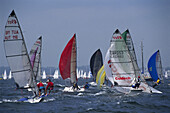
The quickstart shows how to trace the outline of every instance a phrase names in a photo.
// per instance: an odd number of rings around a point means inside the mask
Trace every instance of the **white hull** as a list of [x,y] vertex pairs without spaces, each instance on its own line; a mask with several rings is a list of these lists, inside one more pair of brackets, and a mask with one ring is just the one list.
[[28,102],[31,103],[38,103],[44,98],[40,97],[37,97],[33,99],[28,99]]
[[150,86],[149,86],[153,94],[154,93],[160,93],[158,94],[162,93],[162,92]]
[[142,92],[143,90],[139,88],[125,87],[117,87],[116,85],[115,89],[120,92],[123,93],[128,94],[132,92]]
[[86,90],[84,88],[80,88],[80,90],[74,89],[72,88],[74,87],[65,87],[63,91],[66,92],[82,92]]
[[97,83],[95,82],[90,82],[89,84],[93,86],[97,86]]
[[[143,89],[138,88],[138,89],[130,87],[115,87],[116,90],[122,93],[129,94],[127,93],[134,92],[146,92],[146,91],[141,90]],[[152,92],[147,92],[148,93],[156,93],[161,94],[162,92],[158,90],[153,88],[154,87],[149,86],[149,87],[151,91]]]

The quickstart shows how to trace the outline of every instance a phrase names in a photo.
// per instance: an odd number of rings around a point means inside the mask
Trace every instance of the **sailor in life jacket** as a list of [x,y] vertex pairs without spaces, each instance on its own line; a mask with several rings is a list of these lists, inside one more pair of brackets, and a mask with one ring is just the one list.
[[153,86],[153,88],[162,82],[160,80],[159,77]]
[[139,88],[140,84],[140,80],[141,82],[140,77],[139,75],[138,78],[138,79],[135,84],[132,85],[132,88]]
[[53,90],[54,85],[49,78],[46,83],[47,83],[46,90],[46,96],[47,94],[47,90],[49,90],[48,96],[50,94],[51,90]]
[[37,85],[37,86],[39,89],[39,96],[41,96],[41,90],[44,90],[44,94],[45,92],[45,88],[42,82],[40,81]]

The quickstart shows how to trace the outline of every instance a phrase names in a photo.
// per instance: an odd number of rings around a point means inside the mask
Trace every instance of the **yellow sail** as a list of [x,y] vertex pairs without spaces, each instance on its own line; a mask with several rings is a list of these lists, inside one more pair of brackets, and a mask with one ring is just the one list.
[[106,73],[104,69],[104,64],[100,69],[97,74],[96,81],[98,88],[101,88],[104,82]]

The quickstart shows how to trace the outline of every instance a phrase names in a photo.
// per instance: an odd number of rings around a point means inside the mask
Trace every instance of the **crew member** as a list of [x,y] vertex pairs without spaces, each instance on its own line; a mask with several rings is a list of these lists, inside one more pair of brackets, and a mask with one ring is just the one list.
[[48,96],[50,94],[51,90],[53,90],[54,85],[53,84],[49,78],[46,83],[47,83],[46,90],[45,89],[46,93],[47,96],[47,90],[49,90]]
[[80,90],[80,89],[77,84],[78,83],[74,83],[73,85],[73,89],[75,89]]
[[40,81],[37,85],[37,86],[39,89],[39,96],[41,96],[41,90],[44,90],[44,94],[45,92],[45,88],[42,82]]
[[87,81],[84,87],[84,89],[88,89],[90,85],[90,83],[89,85]]
[[132,85],[133,88],[137,88],[138,89],[140,85],[140,76],[138,76],[138,81],[134,84],[136,85]]
[[153,88],[162,82],[160,80],[159,77],[153,86]]

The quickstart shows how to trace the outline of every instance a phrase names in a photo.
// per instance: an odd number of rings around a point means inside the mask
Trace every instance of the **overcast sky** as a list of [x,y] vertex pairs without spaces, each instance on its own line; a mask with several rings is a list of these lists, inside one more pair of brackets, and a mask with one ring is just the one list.
[[5,25],[8,17],[12,10],[14,9],[19,20],[20,25],[23,32],[27,48],[29,52],[32,46],[39,36],[43,36],[42,61],[42,66],[51,66],[58,67],[60,56],[65,46],[75,32],[77,35],[78,57],[78,66],[89,65],[90,58],[93,53],[99,48],[101,49],[104,59],[106,52],[109,47],[111,38],[114,31],[118,28],[122,33],[127,29],[129,29],[131,35],[134,43],[138,61],[139,66],[141,67],[141,50],[140,45],[143,40],[144,50],[144,63],[146,67],[149,58],[153,53],[159,49],[161,54],[162,61],[163,67],[170,66],[170,0],[0,0],[0,66],[8,66],[4,53],[4,47],[3,42]]

